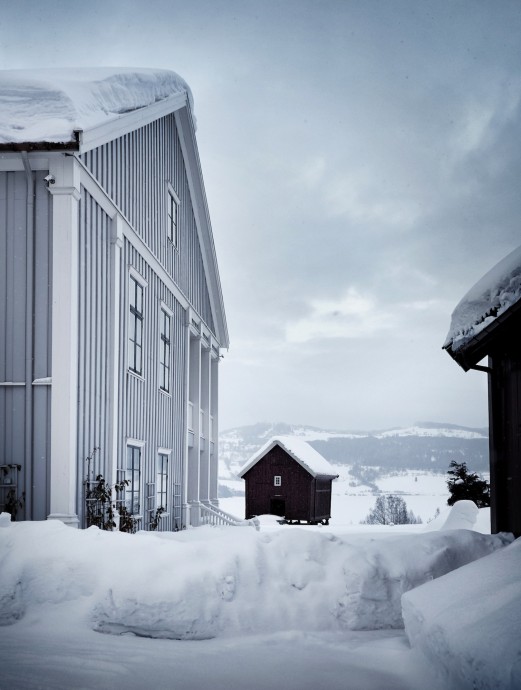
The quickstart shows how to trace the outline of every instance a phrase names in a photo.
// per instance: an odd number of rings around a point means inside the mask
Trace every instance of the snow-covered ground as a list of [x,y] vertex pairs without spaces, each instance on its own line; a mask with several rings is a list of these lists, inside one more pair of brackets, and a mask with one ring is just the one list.
[[[411,598],[409,642],[402,627],[401,594],[415,588],[444,582],[444,574],[484,556],[504,560],[510,539],[466,530],[439,530],[452,515],[452,527],[469,526],[477,515],[475,507],[465,502],[426,528],[420,525],[384,529],[364,526],[354,528],[280,526],[272,517],[261,518],[259,532],[251,527],[223,528],[202,527],[175,534],[140,533],[136,535],[72,529],[57,522],[10,523],[0,530],[0,690],[95,688],[197,688],[210,685],[218,690],[288,688],[418,689],[433,690],[449,687],[426,640],[438,639],[422,618],[422,604]],[[497,649],[503,634],[520,639],[509,618],[504,632],[499,619],[492,628]],[[456,583],[467,606],[476,583],[461,577]],[[508,584],[509,597],[520,598],[521,587],[512,576]],[[504,666],[511,665],[514,644],[505,645]],[[493,587],[494,560],[489,561],[487,587]],[[441,605],[446,589],[440,583],[435,600]],[[486,644],[488,628],[477,636]],[[456,658],[460,648],[451,641]],[[506,684],[479,687],[517,687]]]
[[426,584],[405,594],[402,599],[403,613],[407,634],[413,647],[422,651],[429,660],[443,687],[456,688],[488,688],[496,690],[503,688],[521,689],[521,587],[519,575],[521,571],[521,539],[506,548],[455,570],[444,577]]

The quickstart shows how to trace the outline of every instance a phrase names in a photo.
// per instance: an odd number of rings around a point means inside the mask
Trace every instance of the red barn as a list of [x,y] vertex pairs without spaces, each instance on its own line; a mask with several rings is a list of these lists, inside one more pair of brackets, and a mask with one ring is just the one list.
[[331,516],[331,492],[332,480],[338,477],[329,463],[319,453],[303,440],[295,437],[274,437],[269,441],[244,465],[239,474],[246,481],[246,519],[263,514],[271,514],[283,517],[289,522],[297,522],[305,521],[312,524],[320,522],[327,524]]

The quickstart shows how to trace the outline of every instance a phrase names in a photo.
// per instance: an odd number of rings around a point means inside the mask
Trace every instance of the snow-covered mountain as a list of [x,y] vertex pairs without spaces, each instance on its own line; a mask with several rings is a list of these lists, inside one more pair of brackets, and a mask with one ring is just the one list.
[[327,430],[314,427],[281,423],[263,423],[231,429],[221,433],[219,441],[220,457],[220,479],[233,479],[241,466],[271,437],[277,435],[294,435],[306,440],[328,460],[335,465],[370,467],[380,468],[384,472],[398,470],[419,470],[446,473],[451,460],[465,461],[473,471],[488,472],[488,430],[465,427],[446,423],[419,422],[410,427],[368,432]]

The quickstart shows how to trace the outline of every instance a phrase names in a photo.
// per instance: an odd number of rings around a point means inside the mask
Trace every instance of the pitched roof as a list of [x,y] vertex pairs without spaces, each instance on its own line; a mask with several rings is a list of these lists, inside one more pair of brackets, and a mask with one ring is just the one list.
[[213,320],[220,347],[229,348],[229,339],[213,237],[195,135],[192,94],[186,82],[173,71],[156,69],[96,67],[31,70],[0,70],[0,151],[33,150],[56,150],[71,149],[80,154],[108,142],[170,113],[175,113],[187,174],[209,293]]
[[521,309],[521,247],[518,247],[487,272],[467,293],[456,307],[452,315],[450,328],[443,347],[466,370],[487,354],[483,348],[490,335],[514,313]]
[[277,436],[272,438],[253,455],[241,469],[237,475],[242,478],[246,472],[250,469],[274,447],[278,445],[282,448],[297,462],[314,477],[321,476],[338,477],[338,475],[328,461],[319,453],[306,442],[297,437],[287,436]]
[[169,99],[175,96],[192,105],[191,91],[185,81],[173,71],[164,70],[125,68],[98,68],[79,69],[0,70],[0,144],[4,148],[10,145],[20,145],[24,143],[63,143],[76,141],[75,132],[89,130],[114,122],[128,114]]

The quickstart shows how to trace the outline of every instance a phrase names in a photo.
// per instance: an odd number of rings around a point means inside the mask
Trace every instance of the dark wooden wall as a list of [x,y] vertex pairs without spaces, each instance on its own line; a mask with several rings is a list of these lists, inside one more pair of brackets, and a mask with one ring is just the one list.
[[521,317],[517,317],[501,335],[491,348],[489,362],[492,371],[489,377],[490,468],[491,472],[491,525],[493,533],[501,531],[513,532],[516,537],[521,536],[521,351],[518,334],[521,327]]

